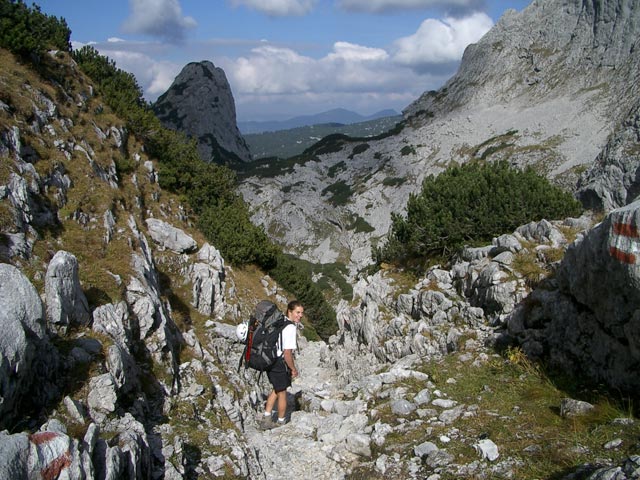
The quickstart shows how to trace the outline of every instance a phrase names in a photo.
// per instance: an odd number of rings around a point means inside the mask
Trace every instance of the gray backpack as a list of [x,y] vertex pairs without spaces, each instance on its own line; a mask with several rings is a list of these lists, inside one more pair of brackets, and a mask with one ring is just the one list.
[[292,323],[284,315],[272,301],[264,300],[259,302],[250,318],[245,344],[245,348],[243,354],[240,359],[238,370],[244,361],[245,366],[262,372],[270,369],[277,360],[278,341],[281,341],[282,331],[287,325]]

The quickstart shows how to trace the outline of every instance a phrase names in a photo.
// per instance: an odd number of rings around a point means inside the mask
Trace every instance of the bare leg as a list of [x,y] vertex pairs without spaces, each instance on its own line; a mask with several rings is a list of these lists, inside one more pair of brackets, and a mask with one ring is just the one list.
[[278,407],[278,418],[285,418],[287,406],[287,392],[288,391],[284,390],[282,391],[277,393]]
[[[278,395],[273,389],[266,400],[265,412],[272,412],[276,402],[276,399],[278,399]],[[278,404],[278,408],[279,410],[279,406]]]

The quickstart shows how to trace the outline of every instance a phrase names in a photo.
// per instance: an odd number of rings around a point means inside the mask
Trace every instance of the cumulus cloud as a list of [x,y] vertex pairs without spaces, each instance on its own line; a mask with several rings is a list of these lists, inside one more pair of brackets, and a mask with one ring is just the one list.
[[380,87],[392,82],[399,74],[389,68],[389,55],[385,50],[357,45],[346,42],[337,42],[330,53],[321,58],[317,59],[302,55],[289,48],[266,45],[253,49],[250,54],[231,61],[224,67],[236,89],[241,93],[254,94],[273,94],[322,92],[333,91],[364,91]]
[[147,101],[155,101],[157,97],[167,90],[184,65],[179,65],[173,62],[156,60],[152,55],[165,49],[161,45],[139,42],[130,42],[113,37],[104,42],[72,42],[73,50],[80,50],[83,46],[89,45],[96,49],[100,54],[114,61],[119,69],[133,74],[138,84],[144,92],[144,96]]
[[249,56],[240,57],[234,61],[225,69],[226,73],[234,79],[234,84],[242,91],[248,93],[254,93],[277,94],[291,92],[291,93],[307,91],[311,89],[310,81],[313,77],[315,72],[313,59],[301,55],[291,49],[267,45],[253,49]]
[[118,67],[134,75],[138,83],[144,91],[146,100],[154,100],[168,89],[173,81],[183,67],[170,62],[155,60],[148,56],[141,53],[119,50],[108,50],[104,49],[100,52],[115,61]]
[[460,12],[477,10],[484,2],[481,0],[337,0],[338,6],[344,10],[351,11],[378,13],[384,12],[414,9],[423,9],[436,8],[451,12]]
[[315,0],[232,0],[232,4],[235,6],[243,5],[247,7],[261,12],[273,17],[286,16],[300,16],[305,15],[310,12],[313,8]]
[[493,26],[493,21],[485,13],[477,13],[463,19],[446,18],[442,21],[433,19],[424,20],[414,35],[398,39],[394,45],[395,49],[394,60],[397,64],[409,67],[417,71],[423,71],[435,66],[460,61],[465,48],[470,44],[476,42]]
[[334,51],[326,57],[328,62],[337,61],[361,62],[380,61],[386,60],[389,56],[387,52],[383,49],[366,47],[346,42],[336,42],[334,45]]
[[161,38],[170,42],[181,42],[184,38],[187,30],[194,28],[197,24],[193,18],[188,16],[183,16],[182,10],[178,0],[130,0],[131,14],[124,23],[122,27],[125,32],[130,33],[141,33]]

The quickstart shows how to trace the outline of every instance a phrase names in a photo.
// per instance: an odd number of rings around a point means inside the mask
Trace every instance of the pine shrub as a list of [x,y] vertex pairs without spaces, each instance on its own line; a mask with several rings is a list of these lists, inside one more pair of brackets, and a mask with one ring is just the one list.
[[0,47],[8,49],[15,54],[27,57],[31,55],[39,56],[51,48],[68,52],[71,51],[70,37],[71,32],[64,19],[51,16],[42,13],[39,6],[35,5],[31,8],[21,1],[7,0],[0,0]]
[[374,251],[374,256],[378,262],[390,262],[401,263],[413,260],[423,260],[438,256],[449,258],[465,245],[489,241],[496,236],[511,232],[520,225],[545,218],[554,219],[577,215],[581,213],[581,204],[572,195],[551,184],[546,178],[539,175],[530,167],[523,170],[511,167],[506,161],[491,163],[470,162],[464,165],[450,167],[438,176],[431,175],[424,180],[420,193],[410,195],[406,209],[406,215],[392,213],[392,223],[386,245]]

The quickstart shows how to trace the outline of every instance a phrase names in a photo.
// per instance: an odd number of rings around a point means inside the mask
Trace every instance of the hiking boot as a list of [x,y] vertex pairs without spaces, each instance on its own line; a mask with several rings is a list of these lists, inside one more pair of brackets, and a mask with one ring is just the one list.
[[272,416],[264,416],[264,414],[258,421],[259,425],[262,430],[267,430],[272,429],[278,426],[276,421],[273,420]]
[[288,421],[287,420],[283,421],[278,420],[273,422],[275,426],[275,427],[279,427],[284,425],[288,423]]

